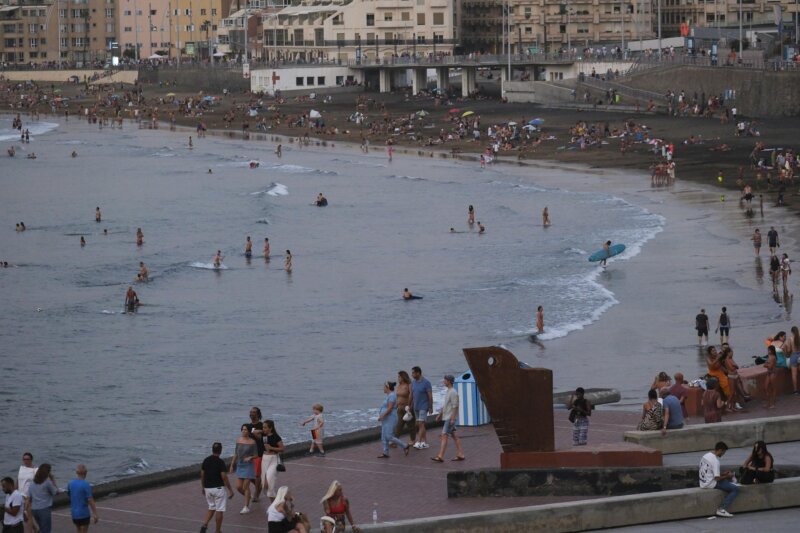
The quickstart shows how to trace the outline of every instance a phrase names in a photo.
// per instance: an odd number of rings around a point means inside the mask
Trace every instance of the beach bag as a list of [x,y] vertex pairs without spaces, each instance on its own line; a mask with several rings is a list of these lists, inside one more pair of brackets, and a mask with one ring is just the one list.
[[570,410],[570,411],[568,419],[569,419],[569,422],[573,423],[576,421],[577,417],[577,410],[574,409]]
[[406,409],[406,412],[403,416],[403,421],[405,422],[409,422],[413,419],[413,415],[411,412],[410,406],[406,406],[405,411]]
[[278,458],[278,463],[276,467],[276,471],[279,472],[286,472],[286,468],[283,461],[282,456],[283,455],[279,455]]

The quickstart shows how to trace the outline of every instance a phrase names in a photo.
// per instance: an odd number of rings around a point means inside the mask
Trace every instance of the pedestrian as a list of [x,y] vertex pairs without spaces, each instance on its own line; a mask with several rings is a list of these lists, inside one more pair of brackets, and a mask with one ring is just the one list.
[[71,509],[71,516],[73,523],[76,527],[77,533],[86,533],[89,529],[90,523],[98,523],[99,517],[93,496],[91,486],[86,480],[88,471],[84,464],[79,464],[76,468],[77,479],[70,480],[67,486],[67,491],[70,497]]
[[292,255],[289,249],[286,250],[285,263],[284,268],[287,273],[291,273],[292,271]]
[[262,490],[261,480],[262,474],[262,458],[264,449],[263,446],[263,430],[262,413],[259,407],[252,407],[249,412],[250,422],[246,423],[250,431],[250,435],[255,441],[257,449],[257,455],[253,460],[256,476],[253,482],[255,490],[252,500],[254,502],[258,501],[260,495]]
[[788,278],[791,273],[791,262],[786,253],[783,253],[781,261],[781,270],[783,285],[784,292],[788,291]]
[[770,272],[773,290],[773,293],[777,295],[778,289],[778,283],[779,277],[781,273],[782,266],[780,258],[776,255],[772,255],[770,261]]
[[681,429],[684,425],[684,420],[681,403],[679,399],[671,393],[670,388],[664,387],[660,389],[660,397],[662,398],[663,424],[661,430],[661,435],[666,435],[666,430]]
[[38,469],[34,477],[27,490],[27,495],[25,499],[25,509],[28,516],[33,518],[33,528],[40,533],[51,533],[52,529],[52,521],[51,514],[53,502],[53,497],[57,494],[58,490],[52,472],[51,464],[43,463]]
[[216,441],[212,446],[212,454],[205,458],[202,464],[200,475],[202,491],[209,506],[199,533],[206,533],[208,525],[213,517],[215,519],[216,533],[221,533],[221,527],[226,509],[227,499],[232,499],[234,494],[227,476],[227,468],[220,456],[222,451],[222,444]]
[[250,512],[249,505],[251,501],[250,484],[256,479],[254,459],[257,455],[257,448],[255,440],[251,436],[250,430],[247,424],[242,424],[240,429],[241,433],[236,442],[235,453],[231,461],[230,472],[235,473],[237,477],[237,491],[244,496],[244,505],[239,514],[246,514]]
[[723,305],[718,321],[717,325],[715,329],[715,333],[718,331],[720,335],[720,343],[724,344],[728,342],[729,332],[731,325],[730,317],[727,313],[727,309]]
[[578,387],[570,398],[569,404],[570,412],[569,418],[573,425],[573,446],[581,446],[587,444],[589,421],[593,407],[590,401],[585,398],[585,391],[582,387]]
[[398,372],[398,380],[395,391],[397,398],[397,420],[394,435],[399,438],[402,433],[408,429],[410,439],[409,444],[414,444],[416,437],[416,421],[414,417],[414,411],[412,403],[411,379],[409,375],[406,371],[402,370]]
[[15,489],[15,484],[13,479],[9,477],[2,478],[2,489],[5,495],[4,504],[3,526],[2,533],[24,533],[24,510],[23,508],[24,500],[21,493]]
[[537,306],[536,324],[537,330],[537,335],[541,335],[544,331],[544,321],[543,306]]
[[709,321],[708,317],[705,313],[705,309],[701,309],[699,314],[696,317],[696,328],[698,339],[698,346],[701,347],[703,346],[703,338],[705,337],[706,344],[708,341]]
[[437,416],[437,420],[444,420],[444,424],[441,436],[441,443],[439,454],[431,459],[436,462],[442,463],[447,446],[449,437],[452,437],[456,448],[456,457],[451,461],[463,461],[465,458],[462,448],[460,439],[456,433],[457,427],[456,423],[459,407],[459,397],[453,386],[455,377],[451,375],[445,375],[443,381],[444,386],[447,388],[442,408]]
[[417,437],[416,441],[413,445],[415,449],[427,449],[429,446],[426,440],[426,427],[425,425],[428,415],[432,413],[433,400],[432,395],[432,387],[430,381],[423,377],[422,371],[419,366],[412,367],[412,401],[417,428]]
[[769,231],[767,235],[768,239],[768,245],[770,252],[770,254],[774,256],[778,247],[780,247],[779,238],[778,232],[775,230],[774,226],[771,226]]
[[324,434],[324,426],[325,422],[323,414],[324,410],[324,405],[317,403],[312,406],[313,415],[304,420],[300,425],[304,426],[309,423],[312,423],[311,433],[312,437],[311,445],[307,455],[313,455],[316,447],[319,456],[324,457],[325,454],[323,446]]
[[548,227],[551,223],[549,215],[549,211],[547,206],[545,206],[542,213],[543,225],[544,227]]
[[397,402],[397,397],[394,391],[397,383],[388,381],[384,383],[383,390],[385,397],[384,401],[379,411],[378,421],[381,423],[381,439],[383,446],[383,452],[377,458],[389,458],[389,444],[393,443],[402,448],[406,456],[408,455],[411,445],[405,443],[398,438],[394,436],[394,429],[397,424],[397,412],[395,406]]
[[22,458],[22,464],[19,468],[16,487],[24,499],[27,499],[28,490],[37,471],[37,467],[33,464],[33,455],[29,452],[24,452]]
[[287,486],[282,486],[277,491],[275,499],[269,507],[267,511],[268,525],[268,533],[308,533],[304,525],[298,521],[299,516],[295,513],[294,509],[293,498]]
[[274,420],[265,420],[263,424],[264,427],[262,440],[264,448],[264,454],[262,458],[262,469],[261,480],[262,490],[265,491],[268,498],[273,501],[276,495],[277,489],[277,478],[278,466],[281,460],[279,455],[284,451],[285,446],[280,436],[276,430]]
[[348,498],[344,496],[342,486],[340,482],[334,480],[329,487],[321,502],[323,506],[324,515],[319,522],[324,533],[333,533],[337,531],[345,531],[348,519],[354,532],[357,533],[361,530],[354,523],[351,512]]
[[721,505],[716,511],[716,516],[723,517],[734,517],[728,510],[728,509],[738,495],[739,489],[735,482],[736,479],[734,473],[730,471],[720,472],[720,463],[719,458],[725,454],[728,448],[725,442],[720,441],[716,443],[714,450],[707,453],[702,457],[699,467],[699,483],[700,487],[706,489],[710,488],[720,490],[726,493]]

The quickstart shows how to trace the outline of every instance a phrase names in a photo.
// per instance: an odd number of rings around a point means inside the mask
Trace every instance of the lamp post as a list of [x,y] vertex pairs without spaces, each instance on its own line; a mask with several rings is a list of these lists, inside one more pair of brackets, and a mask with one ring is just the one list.
[[743,15],[742,0],[739,0],[739,59],[741,60],[743,49],[743,20],[742,22]]
[[658,40],[659,52],[658,57],[661,58],[663,50],[662,43],[662,27],[661,4],[661,0],[658,0],[657,4],[658,30],[657,28],[658,34]]
[[625,5],[624,0],[621,0],[621,38],[622,58],[625,59],[625,28],[624,26],[626,6]]
[[134,0],[135,36],[135,59],[138,64],[140,58],[139,55],[139,37],[138,14],[138,4],[136,0]]
[[507,79],[510,83],[512,77],[511,68],[511,16],[510,5],[509,0],[506,0],[506,22],[507,47]]

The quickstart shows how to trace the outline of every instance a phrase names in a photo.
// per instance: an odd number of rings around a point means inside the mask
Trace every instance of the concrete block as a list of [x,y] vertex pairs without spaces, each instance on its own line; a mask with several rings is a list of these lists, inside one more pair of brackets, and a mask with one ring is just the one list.
[[[723,492],[712,489],[687,489],[546,505],[400,521],[376,525],[362,526],[362,530],[386,533],[490,533],[511,533],[537,531],[546,531],[550,533],[564,533],[711,516],[722,501]],[[771,484],[744,486],[731,508],[732,513],[749,512],[800,506],[800,478],[788,478],[778,480]]]
[[665,454],[712,450],[716,442],[723,441],[730,447],[748,447],[758,440],[763,440],[770,443],[796,441],[800,440],[800,415],[785,416],[696,425],[668,431],[664,437],[660,431],[629,431],[624,433],[624,440],[658,450]]

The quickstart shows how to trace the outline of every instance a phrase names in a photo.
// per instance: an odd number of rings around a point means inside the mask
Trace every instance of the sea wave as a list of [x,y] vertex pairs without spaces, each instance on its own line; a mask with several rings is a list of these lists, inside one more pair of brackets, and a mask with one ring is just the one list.
[[[28,129],[32,138],[36,136],[45,134],[58,128],[59,124],[48,122],[35,122],[31,123],[23,123],[23,127],[22,132]],[[5,141],[9,141],[20,140],[21,132],[8,127],[0,128],[0,142]]]

